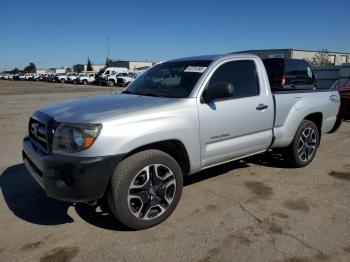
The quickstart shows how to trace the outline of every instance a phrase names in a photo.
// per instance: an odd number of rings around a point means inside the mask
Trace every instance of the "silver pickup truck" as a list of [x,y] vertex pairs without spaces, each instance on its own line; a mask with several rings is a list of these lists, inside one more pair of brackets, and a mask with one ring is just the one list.
[[[111,211],[120,222],[131,228],[142,229],[159,224],[169,216],[177,206],[182,192],[183,177],[210,167],[270,150],[279,149],[292,167],[303,167],[310,163],[315,156],[322,134],[332,131],[336,121],[341,99],[337,91],[312,90],[271,90],[268,77],[262,60],[258,56],[247,54],[235,54],[184,58],[160,63],[146,71],[121,93],[116,93],[65,102],[43,108],[33,113],[29,121],[29,135],[23,139],[23,159],[28,170],[50,197],[66,201],[93,203],[106,194]],[[313,78],[311,70],[308,75]]]

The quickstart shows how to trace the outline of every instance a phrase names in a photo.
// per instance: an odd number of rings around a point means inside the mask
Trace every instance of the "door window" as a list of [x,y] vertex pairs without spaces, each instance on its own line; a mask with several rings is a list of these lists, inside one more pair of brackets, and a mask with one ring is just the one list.
[[242,60],[236,61],[228,62],[222,65],[215,71],[210,80],[208,86],[214,85],[218,83],[228,83],[233,85],[234,90],[232,98],[237,98],[244,97],[255,96],[259,95],[259,80],[257,75],[257,71],[254,60]]

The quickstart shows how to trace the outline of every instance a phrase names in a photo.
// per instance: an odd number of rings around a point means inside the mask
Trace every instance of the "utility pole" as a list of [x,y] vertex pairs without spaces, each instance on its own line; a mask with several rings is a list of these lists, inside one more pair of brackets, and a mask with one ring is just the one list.
[[107,59],[109,59],[109,36],[107,36]]

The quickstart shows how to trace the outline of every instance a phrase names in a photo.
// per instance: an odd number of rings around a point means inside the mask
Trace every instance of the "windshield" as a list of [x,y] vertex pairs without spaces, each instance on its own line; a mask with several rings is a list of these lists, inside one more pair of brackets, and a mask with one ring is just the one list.
[[185,98],[189,96],[198,80],[211,62],[207,60],[192,60],[190,61],[167,62],[156,65],[148,70],[138,77],[135,80],[124,93],[142,95],[157,96],[179,98]]
[[106,69],[106,67],[102,67],[104,68],[101,68],[97,75],[99,75],[103,74]]

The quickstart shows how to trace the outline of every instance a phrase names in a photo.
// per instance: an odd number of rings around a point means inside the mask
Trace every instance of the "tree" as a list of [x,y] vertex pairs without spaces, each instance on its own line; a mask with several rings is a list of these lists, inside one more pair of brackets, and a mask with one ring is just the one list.
[[87,63],[87,67],[86,71],[93,71],[92,63],[91,62],[89,58],[88,57]]
[[72,68],[68,67],[67,69],[66,67],[66,74],[69,73],[73,72],[72,71]]
[[332,63],[329,58],[329,54],[328,50],[324,49],[321,49],[323,50],[317,52],[312,58],[310,62],[314,65],[328,65],[332,64]]
[[24,71],[27,73],[36,73],[36,67],[34,63],[32,62],[30,62],[29,65],[24,68]]
[[82,64],[75,64],[77,65],[73,65],[73,71],[79,73],[83,71],[84,71],[84,65]]
[[8,72],[12,74],[17,74],[21,72],[21,70],[19,70],[16,66],[13,70],[9,71]]
[[113,60],[112,60],[107,57],[106,60],[105,64],[106,66],[107,67],[111,67],[113,63]]

